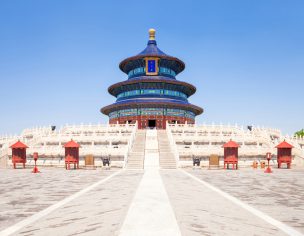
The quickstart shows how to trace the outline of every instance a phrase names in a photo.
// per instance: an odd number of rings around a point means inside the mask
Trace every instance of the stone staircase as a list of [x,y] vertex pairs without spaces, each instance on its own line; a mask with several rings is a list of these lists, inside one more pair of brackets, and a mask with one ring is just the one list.
[[146,130],[137,130],[134,142],[132,148],[132,149],[128,156],[127,166],[125,166],[129,169],[143,169],[144,165],[145,148],[146,134]]
[[174,156],[174,154],[171,150],[170,143],[167,135],[166,130],[158,130],[158,138],[159,156],[159,162],[160,168],[165,169],[176,169],[177,165],[176,160]]

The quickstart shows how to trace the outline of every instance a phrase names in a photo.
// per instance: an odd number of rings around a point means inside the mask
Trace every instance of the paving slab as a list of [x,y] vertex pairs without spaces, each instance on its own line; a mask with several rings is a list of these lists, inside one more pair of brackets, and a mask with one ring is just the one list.
[[[180,228],[182,235],[192,236],[199,235],[254,235],[275,235],[280,236],[286,234],[275,227],[269,224],[233,203],[227,200],[222,196],[203,186],[198,182],[192,179],[179,170],[173,170],[171,171],[162,171],[161,174],[163,180]],[[213,174],[212,170],[209,174]],[[251,194],[247,192],[246,195]]]
[[[135,171],[75,170],[68,171],[56,168],[43,168],[41,174],[32,174],[30,169],[0,170],[0,231],[23,220],[31,217],[41,211],[102,181],[107,180],[78,197],[70,201],[36,221],[24,227],[13,235],[33,236],[38,235],[120,235],[182,235],[190,236],[203,235],[286,235],[284,232],[217,193],[190,177],[181,170],[159,170],[154,166],[144,171]],[[304,173],[302,169],[281,170],[275,169],[273,174],[264,174],[262,170],[243,169],[239,170],[214,170],[188,169],[187,173],[217,188],[262,212],[302,233],[304,232]]]
[[55,168],[43,168],[39,174],[35,174],[31,173],[31,169],[1,169],[0,174],[0,231],[40,211],[89,185],[108,176],[115,172],[111,171],[93,170],[88,171],[84,170],[74,170],[66,171],[65,169]]
[[251,169],[231,170],[189,170],[190,173],[237,198],[263,212],[275,219],[280,221],[285,224],[290,226],[303,234],[304,234],[304,169],[280,169],[274,168],[272,174],[266,174],[263,170],[259,169],[255,170]]
[[158,169],[147,169],[145,172],[137,191],[119,235],[122,236],[158,236],[162,235],[167,236],[177,236],[181,235],[178,225],[162,181]]
[[138,185],[143,174],[139,171],[124,171],[109,180],[104,185],[100,185],[87,193],[75,199],[36,222],[20,230],[16,235],[30,236],[55,235],[117,235],[133,198]]

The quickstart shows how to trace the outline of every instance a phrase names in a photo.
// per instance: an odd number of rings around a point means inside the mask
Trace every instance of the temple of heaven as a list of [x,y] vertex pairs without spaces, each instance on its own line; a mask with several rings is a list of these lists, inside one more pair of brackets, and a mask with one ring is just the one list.
[[119,68],[128,75],[128,80],[111,85],[108,89],[109,93],[116,97],[116,102],[101,109],[102,113],[109,116],[109,120],[110,124],[121,124],[138,122],[138,129],[152,128],[166,129],[166,120],[170,123],[191,124],[195,123],[195,116],[202,114],[203,109],[188,102],[188,98],[196,92],[196,87],[188,83],[176,80],[176,76],[185,69],[185,63],[179,59],[166,54],[158,48],[155,38],[155,29],[149,29],[149,40],[146,48],[140,53],[135,56],[127,58],[120,63]]

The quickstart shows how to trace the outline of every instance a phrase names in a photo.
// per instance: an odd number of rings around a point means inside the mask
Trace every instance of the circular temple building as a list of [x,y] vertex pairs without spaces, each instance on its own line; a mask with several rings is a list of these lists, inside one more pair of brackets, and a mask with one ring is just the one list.
[[121,124],[138,122],[138,128],[143,129],[147,127],[161,129],[165,129],[167,120],[169,123],[192,124],[195,122],[195,116],[202,114],[203,108],[188,103],[188,98],[196,92],[196,87],[188,83],[176,80],[176,76],[184,70],[185,66],[184,62],[177,58],[167,55],[158,48],[155,38],[155,29],[149,29],[149,40],[146,48],[138,55],[127,58],[121,62],[119,66],[122,71],[128,75],[128,80],[114,84],[108,88],[109,93],[117,98],[116,102],[101,109],[102,113],[109,116],[109,122],[112,124],[120,123]]

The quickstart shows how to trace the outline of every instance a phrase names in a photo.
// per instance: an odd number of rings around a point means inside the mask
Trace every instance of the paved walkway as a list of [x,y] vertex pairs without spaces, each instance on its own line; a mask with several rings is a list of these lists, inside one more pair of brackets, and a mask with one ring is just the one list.
[[167,236],[180,236],[180,231],[178,226],[167,195],[162,181],[158,169],[149,169],[146,170],[138,189],[120,233],[121,236],[158,236],[162,235]]
[[145,172],[137,191],[121,230],[120,232],[120,236],[158,236],[162,235],[171,236],[177,236],[181,234],[174,214],[159,172],[159,158],[157,134],[157,130],[147,130],[146,135],[145,158],[144,169],[145,167]]
[[147,130],[146,133],[145,152],[144,169],[159,169],[159,154],[158,145],[157,134],[157,130]]
[[210,235],[263,235],[304,235],[304,170],[274,170],[274,174],[266,175],[260,170],[241,170],[235,171],[213,170],[189,170],[185,172],[181,170],[159,170],[152,164],[146,171],[115,171],[85,170],[69,171],[54,168],[46,169],[39,175],[31,174],[29,169],[23,170],[0,170],[0,235],[7,235],[4,230],[12,229],[11,235],[33,236],[40,235],[117,235],[183,235],[187,236]]
[[227,193],[232,196],[279,221],[291,227],[304,234],[304,169],[278,169],[274,168],[272,174],[266,174],[261,170],[243,169],[239,171],[232,171],[214,170],[210,171],[206,170],[189,170],[189,173]]
[[0,169],[0,231],[7,227],[16,223],[34,214],[39,212],[65,198],[72,195],[81,190],[101,180],[114,173],[113,171],[90,170],[92,171],[75,170],[67,171],[63,169],[51,168],[44,168],[40,174],[32,174],[30,169],[19,169],[15,170],[11,169]]
[[[82,194],[74,193],[71,199],[61,204],[67,198],[61,199],[49,207],[55,207],[53,211],[47,211],[45,215],[38,212],[21,221],[22,228],[16,233],[14,233],[15,229],[19,227],[20,223],[11,226],[7,232],[0,232],[0,235],[10,235],[9,232],[13,235],[21,235],[26,236],[35,235],[39,235],[43,236],[48,235],[98,235],[117,235],[123,221],[126,215],[133,198],[138,185],[142,177],[142,172],[122,171],[121,173],[115,172],[113,177],[107,180],[105,176],[100,180],[84,188],[80,192],[89,188],[89,190]],[[94,170],[93,172],[80,170],[76,171],[78,175],[87,174],[102,174]],[[65,170],[65,174],[69,175],[71,172]],[[42,197],[46,196],[36,196],[36,198]],[[30,222],[33,217],[35,221]],[[55,208],[59,203],[59,208]],[[24,212],[21,209],[20,213]]]
[[170,172],[162,172],[162,177],[167,188],[168,194],[174,209],[182,234],[183,235],[199,236],[200,235],[231,235],[235,236],[264,235],[273,235],[280,236],[285,234],[276,228],[266,223],[262,220],[224,198],[218,194],[202,185],[198,182],[190,178],[180,171],[172,171]]

